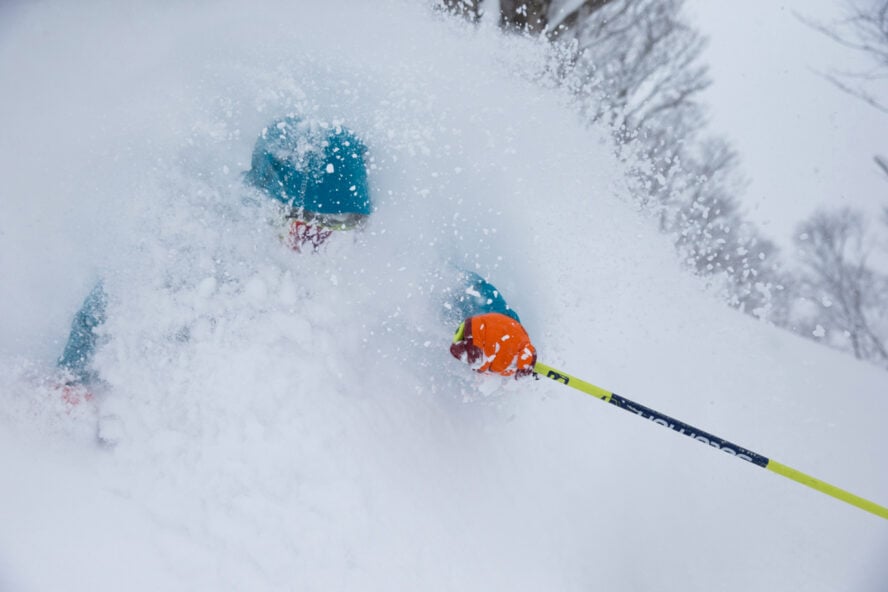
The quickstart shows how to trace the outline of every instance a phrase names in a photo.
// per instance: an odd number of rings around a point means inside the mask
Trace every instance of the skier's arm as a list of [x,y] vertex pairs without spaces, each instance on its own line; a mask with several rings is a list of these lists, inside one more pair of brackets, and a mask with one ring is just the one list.
[[459,321],[477,315],[491,313],[499,313],[510,317],[519,322],[519,316],[508,304],[497,288],[474,272],[464,271],[460,273],[458,286],[451,292],[450,301],[446,305],[452,312],[449,316]]
[[102,283],[98,283],[87,297],[72,321],[71,329],[66,346],[57,363],[60,368],[71,373],[74,380],[78,382],[87,382],[91,378],[88,367],[92,360],[97,344],[97,336],[95,330],[106,320],[106,306],[107,298]]

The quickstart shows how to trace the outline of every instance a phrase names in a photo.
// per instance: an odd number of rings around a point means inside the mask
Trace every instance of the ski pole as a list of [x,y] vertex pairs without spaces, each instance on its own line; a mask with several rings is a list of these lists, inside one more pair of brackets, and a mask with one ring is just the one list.
[[865,499],[778,462],[654,410],[544,364],[537,361],[534,367],[534,372],[607,402],[719,450],[807,486],[888,520],[888,508]]

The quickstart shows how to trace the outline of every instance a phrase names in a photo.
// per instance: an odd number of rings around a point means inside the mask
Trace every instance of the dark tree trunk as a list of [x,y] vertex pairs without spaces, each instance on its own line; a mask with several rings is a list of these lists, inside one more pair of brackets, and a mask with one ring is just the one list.
[[585,0],[581,5],[576,8],[570,13],[562,18],[557,19],[557,27],[548,33],[551,40],[556,38],[564,31],[574,29],[580,21],[613,1],[614,0]]
[[547,15],[551,0],[500,0],[501,13],[500,20],[502,28],[513,28],[526,31],[533,34],[541,33],[546,27],[548,23]]

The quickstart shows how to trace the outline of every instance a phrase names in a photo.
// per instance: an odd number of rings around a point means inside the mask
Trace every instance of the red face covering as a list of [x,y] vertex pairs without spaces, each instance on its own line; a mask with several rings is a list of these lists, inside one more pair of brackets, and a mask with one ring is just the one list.
[[333,234],[333,230],[319,225],[296,219],[290,219],[288,235],[285,238],[286,245],[296,252],[301,252],[304,250],[317,251],[322,244]]

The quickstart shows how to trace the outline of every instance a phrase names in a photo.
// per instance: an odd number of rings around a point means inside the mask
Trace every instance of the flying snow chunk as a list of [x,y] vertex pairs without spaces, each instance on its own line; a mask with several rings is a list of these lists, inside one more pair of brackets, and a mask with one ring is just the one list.
[[326,167],[326,171],[328,174],[332,174],[334,171],[334,166],[332,163],[328,163]]

